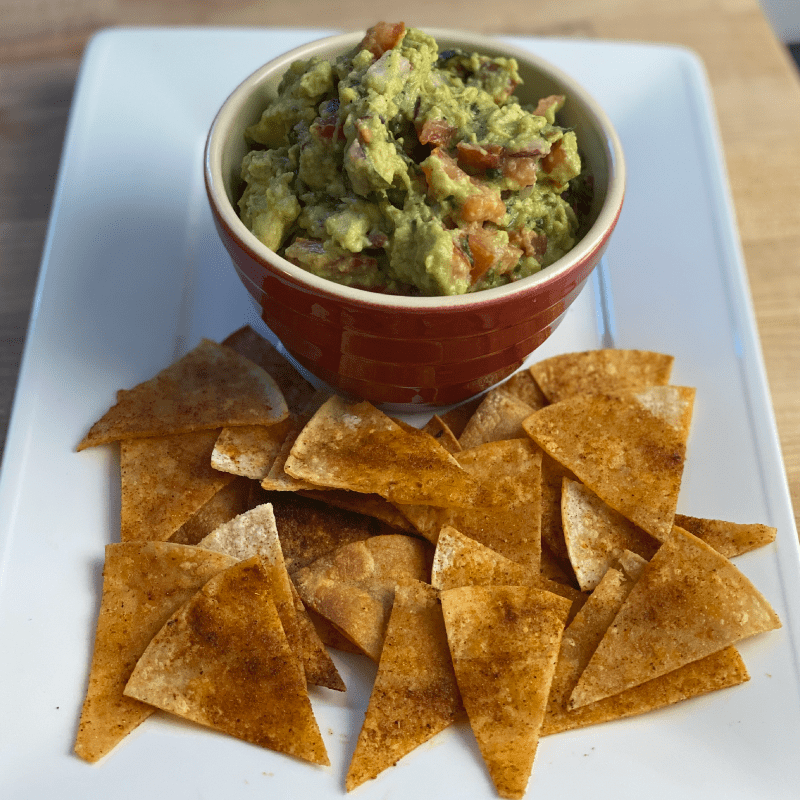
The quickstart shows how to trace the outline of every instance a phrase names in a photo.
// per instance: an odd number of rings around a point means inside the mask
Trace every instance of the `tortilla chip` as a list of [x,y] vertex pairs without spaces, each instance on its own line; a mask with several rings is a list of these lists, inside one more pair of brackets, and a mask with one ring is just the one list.
[[119,394],[117,403],[94,425],[78,446],[77,450],[122,439],[167,435],[220,428],[233,425],[271,425],[286,419],[288,412],[283,395],[274,380],[261,368],[229,348],[204,339],[196,348],[149,380]]
[[516,439],[491,442],[463,451],[455,456],[462,468],[493,495],[492,504],[481,508],[445,509],[428,506],[397,506],[421,534],[435,544],[442,528],[448,524],[471,538],[538,573],[540,568],[541,542],[539,523],[541,509],[540,488],[541,451],[528,440]]
[[675,524],[693,534],[704,541],[727,558],[734,557],[771,543],[775,540],[777,532],[776,528],[760,524],[744,524],[708,519],[676,514],[675,519]]
[[238,563],[216,576],[179,609],[156,635],[137,664],[126,687],[125,695],[252,743],[326,766],[330,763],[309,700],[302,672],[289,646],[272,597],[272,582],[259,556]]
[[287,569],[291,574],[344,545],[397,531],[372,517],[341,509],[323,502],[295,494],[276,493],[266,493],[266,497],[273,507],[282,550]]
[[638,580],[649,562],[644,558],[636,553],[625,549],[618,557],[618,566],[628,577],[634,580]]
[[305,664],[302,638],[297,617],[293,587],[287,571],[283,556],[273,509],[270,504],[263,504],[240,515],[219,527],[201,541],[198,546],[230,555],[241,562],[257,555],[261,558],[272,587],[272,596],[288,641],[293,652],[298,656],[301,666]]
[[300,490],[296,493],[307,498],[319,501],[329,506],[361,515],[371,517],[389,527],[414,534],[416,530],[397,508],[383,498],[376,494],[368,494],[346,490],[326,489],[319,490]]
[[259,554],[269,567],[273,590],[273,597],[290,645],[300,661],[308,683],[341,691],[345,691],[345,685],[324,646],[287,572],[272,504],[265,503],[222,525],[201,541],[198,546],[226,553],[240,561]]
[[525,434],[521,424],[524,419],[532,414],[536,409],[517,397],[508,393],[500,387],[488,392],[466,425],[458,441],[461,449],[469,449],[490,441],[518,438],[524,438]]
[[234,476],[214,470],[210,464],[210,456],[219,431],[212,430],[142,439],[123,440],[120,445],[121,489],[121,541],[143,540],[166,541],[222,488],[233,480]]
[[573,588],[547,579],[539,572],[514,562],[463,534],[451,526],[445,526],[440,533],[434,554],[431,575],[431,585],[442,591],[453,588],[472,585],[512,585],[531,586],[553,593],[570,600],[573,604],[571,615],[585,602],[586,596]]
[[285,440],[289,426],[287,421],[270,426],[249,426],[229,427],[222,429],[211,454],[211,464],[215,469],[256,480],[261,480],[266,477]]
[[294,584],[290,582],[295,606],[299,648],[298,655],[302,663],[308,684],[325,687],[337,691],[346,691],[346,686],[327,650]]
[[450,453],[454,453],[459,452],[462,448],[455,435],[446,423],[440,416],[435,414],[422,429],[436,440]]
[[482,400],[482,396],[476,396],[438,415],[452,432],[456,438],[460,437],[469,419],[477,408]]
[[572,472],[610,506],[660,541],[664,541],[671,531],[685,459],[686,445],[694,399],[694,388],[658,386],[643,390],[612,395],[582,395],[545,407],[524,421],[525,430],[549,454]]
[[[562,568],[560,560],[555,557],[552,552],[546,544],[542,541],[541,554],[540,573],[548,579],[562,584],[568,586],[577,590],[577,582],[573,574],[569,574]],[[571,566],[570,573],[572,573]]]
[[535,410],[542,408],[549,402],[534,379],[529,369],[523,369],[514,374],[511,378],[501,385],[502,390],[509,394],[513,395],[527,404]]
[[237,476],[218,491],[177,530],[170,537],[168,541],[183,544],[195,545],[217,527],[244,512],[250,507],[250,492],[252,482],[245,478]]
[[289,408],[296,412],[302,410],[315,394],[316,390],[297,370],[286,357],[249,325],[245,325],[227,337],[221,344],[234,350],[262,368],[274,379],[281,391]]
[[414,581],[429,582],[431,556],[430,545],[422,540],[400,534],[374,537],[345,545],[294,573],[293,580],[304,603],[327,619],[342,633],[375,661],[379,660],[396,587]]
[[623,551],[628,550],[640,555],[648,561],[660,546],[659,542],[606,504],[585,486],[575,481],[563,479],[562,510],[565,537],[571,562],[581,590],[590,593],[597,585],[609,567],[615,563]]
[[649,351],[605,349],[558,355],[532,365],[530,371],[543,393],[552,404],[580,394],[600,394],[639,389],[650,386],[664,385],[668,383],[675,357]]
[[321,407],[299,435],[284,466],[284,470],[292,477],[322,486],[378,494],[393,503],[421,503],[439,506],[473,506],[487,502],[487,492],[459,466],[451,454],[430,436],[416,429],[409,430],[399,425],[368,402],[350,404],[335,395]]
[[571,604],[567,600],[531,587],[497,586],[468,586],[440,592],[448,640],[459,690],[473,731],[497,791],[503,798],[520,798],[524,796],[532,768],[564,625]]
[[551,686],[547,709],[541,732],[541,736],[644,713],[696,696],[741,683],[750,679],[744,664],[735,648],[729,647],[601,701],[573,710],[568,709],[567,704],[571,693],[600,641],[633,587],[635,582],[613,568],[607,572],[586,603],[566,629],[562,638],[559,657]]
[[562,512],[562,494],[564,478],[575,479],[574,474],[543,450],[542,461],[542,476],[541,531],[542,543],[547,546],[562,569],[568,577],[568,582],[577,586],[577,580],[574,575],[564,535]]
[[112,750],[123,738],[155,711],[154,707],[124,696],[123,691],[137,661],[151,640],[173,613],[213,576],[235,563],[231,557],[178,544],[158,542],[131,542],[106,545],[102,597],[98,619],[89,682],[75,745],[76,754],[87,761],[95,762]]
[[726,558],[693,535],[676,527],[668,540],[661,546],[647,566],[597,648],[571,696],[570,707],[577,708],[626,690],[732,645],[743,638],[780,627],[780,622],[774,610],[748,579]]
[[436,590],[423,583],[415,582],[397,588],[378,669],[365,718],[346,777],[346,790],[350,791],[368,780],[373,778],[455,721],[463,711],[446,636],[441,606]]

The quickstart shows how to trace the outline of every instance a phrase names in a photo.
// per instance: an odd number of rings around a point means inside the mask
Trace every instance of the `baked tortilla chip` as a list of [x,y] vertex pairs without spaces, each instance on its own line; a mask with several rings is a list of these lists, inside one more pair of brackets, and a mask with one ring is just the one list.
[[321,501],[291,493],[274,492],[265,494],[273,508],[282,550],[287,569],[291,574],[346,544],[389,533],[396,534],[396,530],[372,517],[336,507]]
[[483,507],[446,509],[429,506],[399,505],[399,509],[423,536],[435,544],[444,525],[452,526],[467,536],[536,572],[540,569],[541,541],[539,522],[541,510],[540,481],[541,451],[526,438],[489,442],[456,454],[455,458],[463,469],[484,487],[487,493],[492,495],[492,503]]
[[543,408],[524,421],[524,429],[550,455],[571,471],[610,506],[660,541],[664,541],[671,531],[684,465],[687,442],[695,392],[690,387],[656,386],[644,390],[610,395],[580,395]]
[[500,387],[488,391],[471,417],[458,440],[461,449],[468,449],[492,441],[525,437],[525,433],[521,425],[522,421],[533,413],[536,409],[518,397],[505,391]]
[[315,394],[316,390],[297,370],[285,356],[281,353],[267,340],[259,334],[249,325],[245,325],[223,340],[221,344],[234,350],[262,368],[274,379],[281,391],[289,408],[296,412],[302,410]]
[[296,493],[307,498],[320,501],[329,506],[373,518],[392,528],[411,533],[415,533],[416,529],[397,508],[379,495],[343,490],[329,489],[319,490],[300,490]]
[[777,532],[776,528],[757,523],[745,524],[675,514],[675,524],[693,534],[704,541],[727,558],[734,557],[771,543],[775,540]]
[[173,613],[211,578],[236,562],[232,557],[183,545],[159,542],[131,542],[106,545],[102,595],[87,693],[83,707],[75,747],[76,754],[87,761],[95,762],[112,750],[123,738],[155,711],[153,707],[123,695],[123,691],[137,661],[151,640]]
[[623,551],[630,550],[649,560],[660,546],[659,542],[606,504],[585,486],[575,481],[563,479],[562,512],[565,538],[571,562],[581,590],[590,593],[597,585],[609,567],[615,563]]
[[442,417],[435,414],[422,429],[436,440],[450,453],[454,453],[459,452],[462,448],[457,438]]
[[321,486],[378,494],[394,503],[421,503],[439,506],[473,506],[487,502],[486,493],[477,482],[460,467],[453,457],[433,438],[421,431],[401,426],[366,401],[352,404],[335,395],[319,409],[297,438],[283,468],[292,477]]
[[668,384],[675,357],[648,351],[603,349],[558,355],[532,365],[530,371],[543,393],[552,404],[579,394],[602,394]]
[[692,534],[675,527],[671,536],[658,550],[638,580],[598,646],[571,696],[570,707],[577,708],[619,693],[732,645],[744,638],[780,627],[778,616],[757,589],[730,561]]
[[541,732],[541,736],[645,713],[686,699],[745,682],[749,677],[743,661],[735,648],[729,647],[601,701],[573,710],[567,709],[569,697],[598,644],[636,582],[613,568],[608,570],[586,603],[566,629],[562,638],[559,656],[551,686],[547,709]]
[[457,439],[460,436],[473,413],[477,408],[481,401],[481,397],[477,396],[439,414],[442,420],[452,432]]
[[[272,571],[270,577],[275,588],[273,596],[291,647],[300,660],[308,683],[341,691],[345,691],[345,685],[324,646],[287,572],[272,504],[263,504],[220,527],[200,542],[199,546],[226,553],[241,561],[259,554]],[[287,607],[289,603],[293,607],[294,613]]]
[[261,480],[267,476],[274,461],[280,451],[288,432],[288,420],[271,426],[244,426],[223,428],[216,441],[211,456],[211,465],[217,470],[257,480]]
[[121,541],[143,540],[166,541],[219,491],[235,477],[215,470],[210,465],[210,458],[219,430],[210,430],[169,436],[123,440],[120,445],[121,491]]
[[396,587],[414,581],[429,582],[431,554],[430,544],[416,538],[399,534],[374,537],[346,545],[293,573],[293,579],[303,602],[323,616],[374,661],[379,661]]
[[170,537],[168,541],[183,544],[195,545],[202,539],[223,523],[227,522],[251,507],[250,499],[252,482],[242,477],[236,476],[217,492],[177,530]]
[[330,763],[309,700],[302,672],[289,646],[272,595],[272,583],[259,555],[226,569],[210,581],[175,613],[151,641],[132,673],[125,690],[125,695],[265,748],[292,755],[323,766]]
[[543,450],[542,461],[542,484],[541,489],[542,499],[541,522],[541,532],[542,542],[550,551],[562,569],[568,577],[568,581],[577,586],[577,581],[573,572],[564,536],[562,512],[562,495],[564,478],[575,479],[574,474]]
[[520,798],[524,796],[532,768],[565,622],[570,606],[569,600],[531,587],[499,586],[470,586],[441,591],[441,600],[448,640],[459,690],[473,731],[493,782],[500,796],[506,798]]
[[118,394],[118,401],[91,429],[78,446],[77,450],[118,440],[217,429],[231,425],[273,425],[287,418],[288,411],[284,397],[272,377],[260,367],[229,348],[204,339],[196,348],[151,379]]
[[368,707],[346,777],[346,790],[350,791],[376,776],[455,721],[463,712],[450,654],[438,592],[427,584],[415,582],[397,588],[380,660]]
[[434,554],[431,575],[431,583],[434,588],[442,590],[472,585],[514,585],[531,586],[553,593],[570,600],[573,604],[571,615],[585,602],[586,596],[571,587],[549,580],[539,572],[512,561],[474,540],[464,535],[451,526],[445,526],[440,533]]
[[302,668],[304,664],[301,637],[297,618],[292,584],[285,566],[272,507],[267,503],[247,511],[219,527],[201,541],[198,546],[230,555],[241,562],[255,555],[259,556],[272,588],[272,598],[279,615],[286,637]]
[[499,387],[507,393],[515,396],[536,410],[545,406],[549,402],[534,379],[532,374],[529,369],[522,369],[516,373]]

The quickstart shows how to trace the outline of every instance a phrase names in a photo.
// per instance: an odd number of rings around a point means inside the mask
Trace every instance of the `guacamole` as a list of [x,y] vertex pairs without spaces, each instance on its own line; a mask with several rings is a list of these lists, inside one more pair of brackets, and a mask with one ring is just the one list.
[[579,224],[574,185],[585,185],[575,133],[557,126],[555,117],[566,99],[562,96],[545,97],[534,107],[523,107],[512,94],[520,81],[515,60],[453,50],[440,51],[433,37],[402,24],[380,23],[369,30],[354,51],[331,62],[317,58],[292,63],[280,84],[277,96],[245,134],[251,148],[242,165],[243,193],[239,202],[241,220],[268,247],[315,275],[362,289],[408,295],[455,295],[498,286],[530,275],[554,262],[574,246]]

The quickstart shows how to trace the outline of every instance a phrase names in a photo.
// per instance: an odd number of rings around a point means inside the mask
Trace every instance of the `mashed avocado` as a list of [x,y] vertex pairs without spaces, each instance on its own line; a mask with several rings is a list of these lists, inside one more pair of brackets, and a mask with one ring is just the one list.
[[520,81],[515,60],[452,50],[439,52],[436,41],[424,32],[398,24],[380,23],[369,30],[356,50],[331,62],[316,58],[293,63],[283,78],[276,97],[246,134],[252,148],[241,165],[245,189],[239,203],[241,219],[263,243],[294,263],[324,278],[372,291],[422,295],[455,295],[493,287],[531,275],[555,261],[575,245],[578,220],[568,187],[584,182],[575,134],[556,125],[555,116],[565,97],[551,95],[530,108],[520,105],[513,93]]

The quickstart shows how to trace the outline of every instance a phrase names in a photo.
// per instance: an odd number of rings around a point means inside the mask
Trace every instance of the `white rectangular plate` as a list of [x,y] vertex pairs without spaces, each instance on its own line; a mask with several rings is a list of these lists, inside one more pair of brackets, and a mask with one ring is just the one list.
[[[323,32],[220,29],[133,29],[102,32],[87,49],[74,101],[0,485],[0,795],[5,799],[56,797],[62,800],[160,798],[339,797],[375,669],[336,654],[350,692],[313,691],[313,701],[333,766],[320,769],[160,715],[151,718],[99,765],[89,766],[71,754],[90,662],[105,543],[118,540],[119,508],[118,464],[112,447],[75,453],[77,442],[114,401],[115,392],[149,378],[205,335],[218,340],[246,322],[258,322],[216,236],[204,195],[201,165],[205,135],[217,107],[236,84],[264,61]],[[528,794],[535,797],[796,799],[800,782],[800,710],[797,639],[800,592],[798,545],[704,69],[689,51],[663,46],[514,38],[571,73],[603,104],[619,131],[627,155],[629,182],[625,206],[603,267],[537,357],[604,345],[658,350],[676,355],[674,383],[698,387],[696,407],[679,510],[694,515],[777,526],[777,544],[739,558],[738,563],[780,613],[784,628],[741,644],[752,679],[746,685],[643,717],[545,738],[540,745]],[[360,798],[476,798],[496,796],[468,728],[456,725],[357,792]]]

